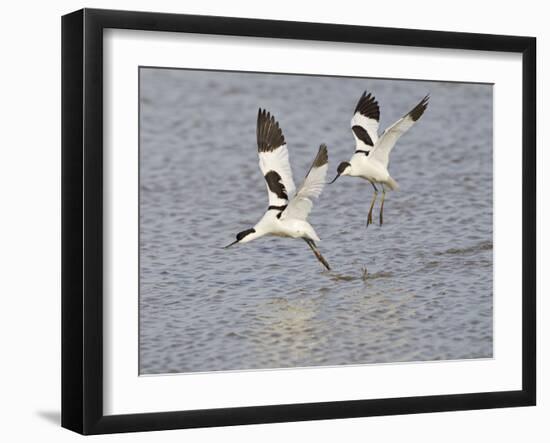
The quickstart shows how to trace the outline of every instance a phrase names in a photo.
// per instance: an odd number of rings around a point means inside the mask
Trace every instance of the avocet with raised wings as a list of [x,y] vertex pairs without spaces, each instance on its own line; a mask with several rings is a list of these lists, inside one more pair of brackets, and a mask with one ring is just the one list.
[[306,242],[322,265],[330,271],[330,266],[321,254],[315,243],[319,238],[312,226],[306,220],[313,206],[312,199],[320,195],[324,187],[328,165],[328,154],[326,145],[322,144],[302,184],[296,193],[285,139],[279,124],[271,114],[265,110],[259,109],[257,121],[257,140],[259,159],[259,165],[266,181],[269,203],[267,211],[258,223],[254,227],[237,233],[235,241],[225,247],[226,248],[241,243],[246,243],[266,235],[296,238],[301,238]]
[[337,169],[337,174],[332,183],[340,176],[349,176],[358,177],[368,180],[374,188],[374,194],[369,209],[367,221],[367,228],[372,222],[372,212],[378,193],[377,183],[382,186],[382,195],[379,220],[381,226],[383,222],[383,211],[386,189],[394,190],[398,189],[398,184],[391,176],[388,170],[389,156],[392,149],[399,138],[414,125],[417,120],[422,116],[428,105],[429,95],[425,96],[411,111],[386,129],[379,138],[378,132],[380,112],[378,103],[373,95],[365,91],[358,102],[351,120],[351,127],[356,143],[356,150],[349,162],[341,162]]

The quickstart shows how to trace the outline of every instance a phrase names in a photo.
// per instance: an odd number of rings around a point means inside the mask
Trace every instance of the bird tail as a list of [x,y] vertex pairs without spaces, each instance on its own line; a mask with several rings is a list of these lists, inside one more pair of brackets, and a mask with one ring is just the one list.
[[305,228],[308,237],[312,240],[316,242],[320,242],[321,241],[319,237],[311,225],[307,224],[310,226],[306,226],[306,230]]
[[398,190],[399,188],[399,186],[397,182],[390,176],[386,182],[384,183],[393,191]]

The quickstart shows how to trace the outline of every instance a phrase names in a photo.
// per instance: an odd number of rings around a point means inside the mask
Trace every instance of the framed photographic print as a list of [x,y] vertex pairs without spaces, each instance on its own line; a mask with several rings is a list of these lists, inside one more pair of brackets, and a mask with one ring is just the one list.
[[536,43],[535,38],[202,16],[84,9],[62,17],[62,426],[84,434],[93,434],[535,405],[536,393],[536,282],[535,77]]

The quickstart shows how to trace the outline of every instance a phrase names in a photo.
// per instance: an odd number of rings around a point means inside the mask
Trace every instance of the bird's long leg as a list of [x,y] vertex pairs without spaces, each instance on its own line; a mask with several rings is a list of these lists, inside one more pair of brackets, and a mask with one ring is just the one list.
[[382,194],[380,210],[380,214],[379,218],[380,224],[381,226],[383,223],[383,214],[384,202],[386,194],[386,191],[384,185],[382,185]]
[[368,214],[367,223],[367,228],[371,223],[372,225],[372,211],[377,197],[378,191],[378,190],[373,182],[371,182],[372,185],[374,189],[374,193],[370,206]]
[[331,269],[328,263],[322,255],[316,246],[314,241],[306,238],[302,238],[308,245],[311,249],[316,257],[324,266],[327,270]]

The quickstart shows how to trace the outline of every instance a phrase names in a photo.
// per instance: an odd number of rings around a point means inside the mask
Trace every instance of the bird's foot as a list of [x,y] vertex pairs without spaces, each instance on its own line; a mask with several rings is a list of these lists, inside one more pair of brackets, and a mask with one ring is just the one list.
[[381,211],[379,218],[379,221],[381,227],[383,224],[383,215]]

